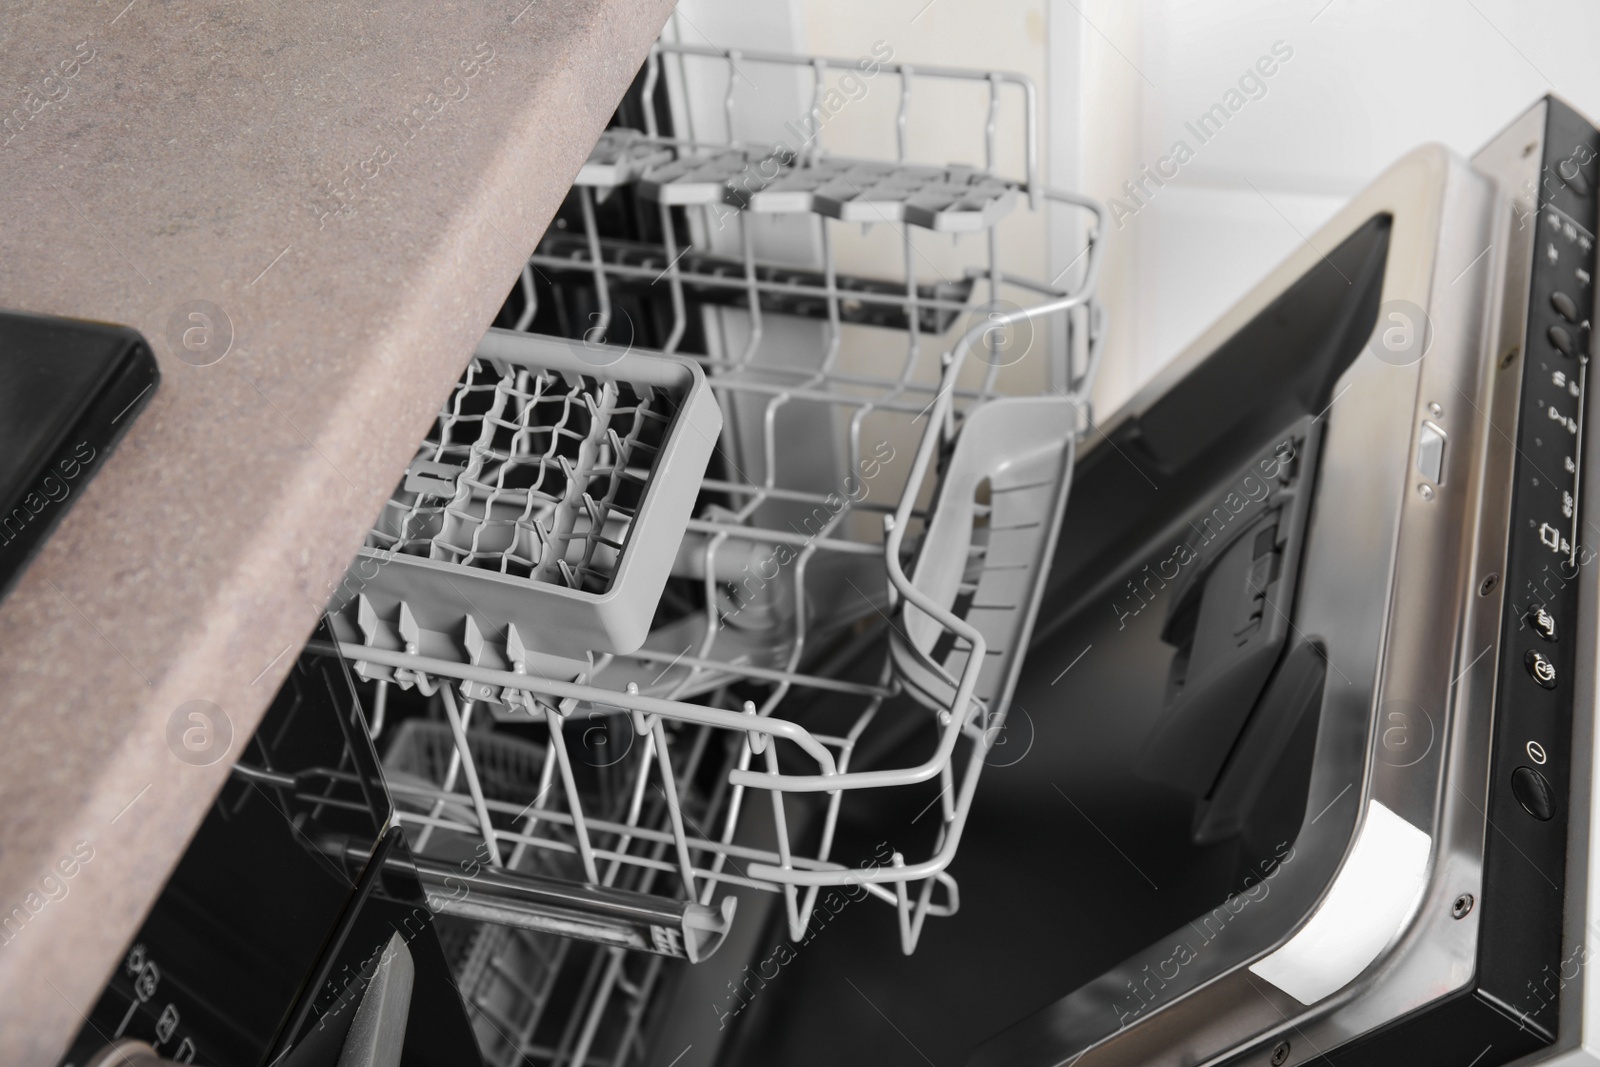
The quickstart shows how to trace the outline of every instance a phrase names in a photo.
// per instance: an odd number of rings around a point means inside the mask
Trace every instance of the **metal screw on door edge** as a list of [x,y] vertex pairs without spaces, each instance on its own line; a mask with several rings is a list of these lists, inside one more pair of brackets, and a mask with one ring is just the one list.
[[1288,1041],[1281,1041],[1274,1047],[1271,1058],[1272,1067],[1279,1067],[1287,1061],[1290,1051],[1290,1045]]
[[1498,582],[1498,578],[1497,574],[1491,574],[1482,580],[1479,591],[1480,596],[1488,596],[1496,587]]
[[1452,917],[1458,920],[1464,918],[1472,911],[1475,901],[1472,894],[1463,893],[1454,900],[1452,908]]

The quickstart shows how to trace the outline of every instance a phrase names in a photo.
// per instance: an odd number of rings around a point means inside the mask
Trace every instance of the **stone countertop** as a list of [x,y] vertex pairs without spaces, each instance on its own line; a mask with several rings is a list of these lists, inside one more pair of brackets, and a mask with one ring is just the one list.
[[[116,451],[87,486],[0,610],[0,919],[0,1064],[52,1065],[77,1029],[291,664],[343,570],[532,249],[671,9],[668,0],[492,0],[488,2],[253,4],[166,0],[33,0],[0,17],[0,57],[18,92],[0,126],[0,307],[132,324],[152,342],[164,381]],[[227,756],[193,767],[169,748],[168,726],[179,706],[198,699],[220,707],[233,738]],[[179,358],[173,339],[199,301],[221,309],[199,357]],[[50,896],[39,885],[76,849],[93,854]]]

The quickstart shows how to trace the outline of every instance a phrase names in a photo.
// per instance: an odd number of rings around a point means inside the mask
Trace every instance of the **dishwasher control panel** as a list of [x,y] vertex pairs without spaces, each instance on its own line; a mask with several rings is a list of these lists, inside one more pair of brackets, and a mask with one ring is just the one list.
[[1480,990],[1520,1017],[1527,1032],[1555,1039],[1562,939],[1579,582],[1600,551],[1580,527],[1579,496],[1583,479],[1584,421],[1596,263],[1596,197],[1600,135],[1586,122],[1554,98],[1550,100],[1535,214],[1518,221],[1534,228],[1522,367],[1495,710],[1484,876],[1479,960]]

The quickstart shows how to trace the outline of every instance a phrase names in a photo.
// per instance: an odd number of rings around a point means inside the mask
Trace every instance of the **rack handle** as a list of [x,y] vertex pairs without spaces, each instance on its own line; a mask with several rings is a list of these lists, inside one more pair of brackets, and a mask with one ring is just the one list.
[[[424,892],[428,908],[434,912],[683,959],[695,964],[708,958],[720,947],[731,925],[738,900],[730,895],[714,906],[597,885],[570,882],[473,862],[451,863],[427,857],[391,855],[386,865],[402,873],[414,873]],[[370,859],[370,851],[349,839],[329,838],[319,843],[325,853],[348,868],[359,869]]]
[[[1006,664],[1031,622],[1031,609],[1059,520],[1060,496],[1075,437],[1076,410],[1070,397],[1055,396],[993,399],[964,419],[953,453],[941,479],[938,497],[909,577],[910,584],[941,610],[954,616],[965,589],[972,604],[961,615],[982,634],[993,661],[983,663],[973,695],[985,702],[993,701],[1002,690]],[[941,654],[941,641],[949,631],[944,620],[908,599],[901,604],[901,625],[891,630],[891,650],[897,673],[913,695],[936,710],[956,712],[957,678],[967,670],[970,650],[954,647]],[[1004,568],[986,569],[986,554],[1011,562]],[[980,505],[978,492],[986,485],[988,500]],[[987,538],[987,545],[979,544],[980,529]]]

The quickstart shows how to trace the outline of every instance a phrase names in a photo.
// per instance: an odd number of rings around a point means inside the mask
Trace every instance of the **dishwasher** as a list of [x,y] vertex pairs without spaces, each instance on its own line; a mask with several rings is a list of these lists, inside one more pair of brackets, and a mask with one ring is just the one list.
[[[1585,805],[1595,603],[1579,576],[1593,519],[1582,474],[1600,132],[1559,100],[1547,97],[1469,161],[1432,147],[1405,156],[1118,412],[1098,417],[1090,402],[1105,330],[1095,292],[1106,240],[1105,208],[1040,180],[1035,88],[1017,74],[694,46],[659,41],[372,527],[318,627],[62,1064],[349,1065],[1133,1064],[1506,1063],[1570,1040],[1586,838],[1568,861],[1569,813]],[[735,137],[744,68],[772,68],[809,86],[813,133],[839,83],[870,64],[898,93],[877,160],[834,157],[809,136],[774,144]],[[1083,251],[1053,280],[1009,270],[995,227],[1015,212],[1072,216]],[[972,93],[983,166],[919,157],[907,116],[950,93]],[[721,137],[689,122],[672,80],[697,63],[724,73]],[[768,225],[802,236],[808,256],[778,262],[757,251]],[[1026,131],[1015,160],[995,131],[1008,114]],[[880,242],[876,273],[854,269],[870,230]],[[950,273],[928,259],[933,243],[966,262]]]

